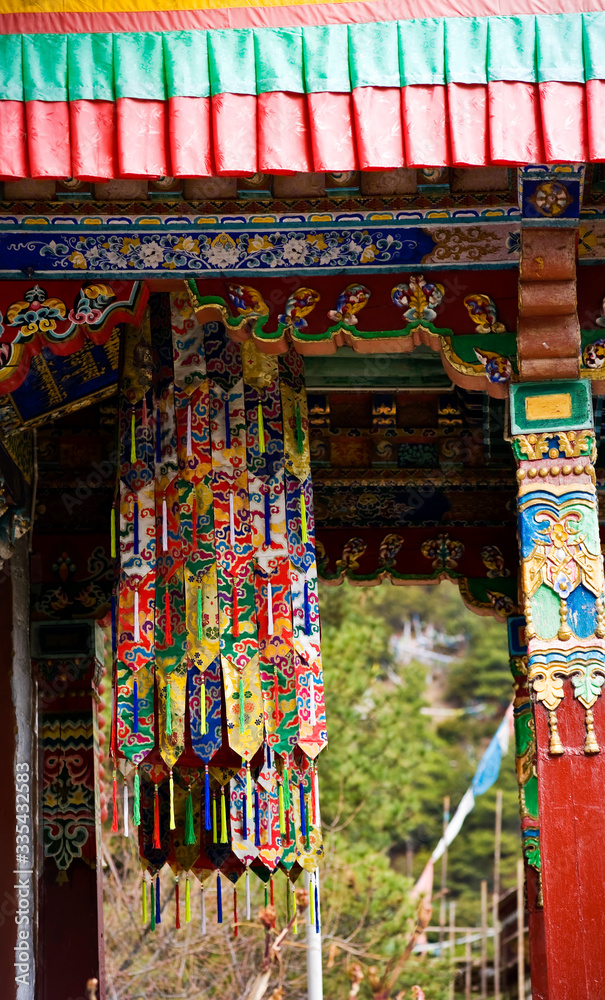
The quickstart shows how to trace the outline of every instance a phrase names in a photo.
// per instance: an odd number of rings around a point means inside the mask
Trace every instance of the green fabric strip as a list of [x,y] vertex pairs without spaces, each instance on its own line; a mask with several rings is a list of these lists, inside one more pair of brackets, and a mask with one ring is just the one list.
[[303,55],[305,83],[307,93],[324,92],[341,93],[351,91],[348,55],[348,36],[347,25],[323,25],[303,27]]
[[490,17],[488,21],[488,81],[509,81],[536,82],[535,45],[535,18],[531,16],[520,16],[518,17]]
[[146,33],[126,33],[114,35],[114,78],[117,98],[131,98],[153,100],[166,100],[166,91],[164,71],[162,37],[161,33],[144,32]]
[[583,39],[585,74],[587,80],[596,79],[605,79],[605,12],[600,12],[582,14],[583,26]]
[[23,35],[23,88],[25,101],[38,100],[64,102],[68,100],[67,85],[67,44],[65,35],[39,34],[37,35]]
[[445,81],[444,48],[444,19],[417,19],[399,22],[399,53],[401,73],[401,85],[443,85]]
[[585,82],[584,71],[582,23],[581,16],[570,14],[544,15],[536,17],[537,39],[537,71],[538,81]]
[[254,35],[250,29],[239,29],[235,30],[219,29],[208,32],[209,64],[211,95],[226,93],[256,95],[256,86]]
[[166,33],[163,36],[163,51],[167,93],[168,97],[208,97],[210,93],[210,83],[208,65],[208,50],[207,33],[203,31]]
[[115,97],[113,78],[113,40],[111,35],[98,33],[67,36],[67,72],[69,100],[100,100],[113,101]]
[[397,21],[348,25],[349,47],[349,63],[351,83],[352,88],[371,86],[380,87],[400,87]]
[[304,93],[303,65],[302,28],[294,28],[265,28],[255,29],[254,33],[256,68],[256,81],[257,93],[276,92]]
[[488,23],[486,18],[446,18],[445,23],[445,64],[447,83],[487,84],[487,33]]
[[23,78],[22,36],[18,35],[0,35],[0,100],[24,101]]

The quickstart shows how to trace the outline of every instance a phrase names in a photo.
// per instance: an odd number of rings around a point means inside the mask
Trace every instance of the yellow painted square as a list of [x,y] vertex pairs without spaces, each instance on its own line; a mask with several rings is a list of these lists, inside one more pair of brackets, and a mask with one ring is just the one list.
[[544,420],[544,419],[553,420],[562,419],[571,417],[572,411],[572,398],[570,393],[559,393],[555,394],[526,397],[525,404],[526,418],[531,421]]

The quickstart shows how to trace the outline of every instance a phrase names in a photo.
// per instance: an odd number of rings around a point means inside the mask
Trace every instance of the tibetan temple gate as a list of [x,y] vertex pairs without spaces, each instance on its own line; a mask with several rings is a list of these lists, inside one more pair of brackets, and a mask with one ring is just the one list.
[[[237,0],[67,2],[0,2],[0,528],[2,825],[0,976],[2,998],[47,1000],[84,997],[88,978],[96,977],[104,999],[100,826],[114,783],[133,773],[144,863],[152,874],[167,858],[177,872],[215,867],[228,876],[297,862],[312,872],[319,852],[316,759],[326,739],[315,580],[360,585],[456,582],[467,606],[508,626],[515,697],[517,760],[534,1000],[597,1000],[605,996],[605,606],[599,522],[602,404],[605,381],[605,18],[600,0],[429,0],[418,20],[409,0],[238,6]],[[254,827],[272,806],[279,811],[279,837],[267,845]],[[112,714],[111,743],[101,747],[100,721]],[[201,781],[202,812],[190,812],[193,783]]]

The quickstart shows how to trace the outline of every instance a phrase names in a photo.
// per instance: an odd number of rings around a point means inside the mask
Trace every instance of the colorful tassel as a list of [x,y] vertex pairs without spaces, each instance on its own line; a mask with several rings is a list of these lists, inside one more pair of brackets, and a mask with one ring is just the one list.
[[228,843],[227,826],[227,822],[226,807],[224,786],[221,786],[221,826],[220,843]]
[[269,881],[270,891],[270,902],[272,907],[274,907],[275,903],[274,896],[274,884],[273,877],[271,877]]
[[116,596],[114,592],[112,592],[111,599],[111,621],[112,643],[112,649],[117,650],[117,607]]
[[191,919],[191,900],[190,879],[187,874],[185,885],[185,917],[186,923],[190,923]]
[[305,795],[304,784],[301,780],[299,783],[299,796],[300,818],[301,835],[306,839],[307,832],[305,802]]
[[212,799],[212,835],[213,843],[218,843],[217,818],[217,806],[216,795],[214,795]]
[[192,506],[192,544],[193,552],[197,551],[197,501],[195,491],[193,495]]
[[176,909],[175,928],[177,929],[181,929],[180,914],[180,893],[179,880],[178,875],[175,878],[175,911]]
[[235,580],[233,585],[232,600],[232,633],[233,637],[239,637],[240,633],[239,626],[239,613],[238,590],[237,580]]
[[231,447],[231,430],[230,407],[230,401],[229,394],[228,391],[225,395],[224,406],[225,432],[225,447],[230,450]]
[[264,523],[265,545],[270,548],[271,544],[271,500],[269,486],[267,486],[263,495],[264,501]]
[[309,589],[308,581],[306,578],[304,583],[303,600],[304,624],[304,630],[306,635],[311,635],[310,614]]
[[133,795],[133,825],[137,827],[140,825],[140,780],[138,764],[135,769]]
[[137,460],[136,447],[136,432],[135,413],[135,409],[133,405],[131,412],[131,440],[130,461],[131,465],[135,465]]
[[128,786],[125,778],[124,780],[123,793],[123,810],[124,816],[123,820],[124,826],[124,836],[129,838],[129,801]]
[[254,841],[255,847],[261,847],[260,832],[260,801],[258,787],[255,787],[254,794],[254,806],[255,810],[254,817],[255,834]]
[[233,491],[229,490],[229,512],[230,534],[230,545],[233,550],[236,542],[235,531],[234,497]]
[[147,909],[147,886],[145,878],[143,876],[142,883],[142,893],[141,897],[142,905],[142,924],[144,927],[147,923],[148,916]]
[[258,424],[259,453],[264,454],[266,451],[266,447],[264,426],[263,411],[260,397],[257,404]]
[[165,729],[166,735],[172,735],[172,724],[171,701],[171,686],[168,679],[166,686],[166,708]]
[[114,503],[111,509],[110,532],[110,554],[111,558],[116,558],[116,507]]
[[267,742],[266,749],[266,761],[267,769],[270,770],[272,766],[272,760],[271,749],[268,743]]
[[279,682],[277,670],[277,666],[276,664],[273,682],[274,694],[274,722],[276,733],[278,729],[280,719],[279,708]]
[[150,886],[150,930],[154,931],[156,927],[156,909],[154,897],[154,887],[153,874],[152,876]]
[[168,549],[168,514],[166,497],[164,496],[162,500],[162,548],[165,553]]
[[306,544],[308,540],[307,517],[305,496],[301,489],[300,503],[301,525],[301,535],[303,544]]
[[278,798],[279,820],[279,825],[280,835],[284,835],[286,831],[285,820],[284,798],[283,791],[283,786],[282,782],[278,782]]
[[309,924],[313,927],[315,924],[315,898],[313,888],[313,877],[311,874],[309,877]]
[[248,868],[246,868],[245,875],[245,895],[246,917],[248,921],[251,919],[251,909],[250,886],[250,876]]
[[193,800],[191,787],[189,787],[186,803],[186,811],[185,826],[184,845],[192,845],[196,843],[196,839],[193,816]]
[[172,635],[172,627],[171,606],[169,585],[166,582],[165,595],[165,633],[164,637],[166,646],[172,645],[173,638]]
[[160,877],[159,872],[156,874],[155,897],[156,924],[161,924],[161,911],[160,888]]
[[296,434],[297,451],[298,449],[299,454],[302,453],[304,445],[304,437],[302,423],[302,416],[299,402],[297,400],[295,410]]
[[205,768],[204,799],[204,826],[206,831],[210,831],[212,828],[211,811],[210,794],[209,771],[208,765],[206,763]]
[[283,773],[284,795],[284,801],[286,812],[290,809],[292,804],[291,799],[288,761],[285,757]]
[[315,912],[316,922],[315,920],[316,929],[316,933],[320,933],[320,917],[319,894],[317,874],[315,872],[314,881],[314,890]]
[[154,849],[161,850],[160,829],[159,798],[158,784],[155,784],[154,789],[154,815],[153,838],[153,845]]
[[207,930],[206,913],[205,896],[204,887],[202,883],[201,890],[201,932],[204,936]]
[[308,853],[311,849],[310,838],[309,810],[308,795],[305,793],[303,805],[304,809],[305,825],[305,849]]
[[161,413],[159,405],[156,409],[156,424],[155,447],[155,455],[157,466],[161,465],[162,457],[161,423]]
[[174,830],[176,827],[175,817],[174,798],[174,785],[173,772],[171,768],[169,775],[169,789],[170,811],[170,830]]
[[217,923],[222,924],[223,920],[222,905],[222,890],[220,874],[219,875],[217,871],[216,893],[217,899]]
[[203,614],[202,591],[202,584],[200,580],[198,583],[197,596],[197,633],[198,641],[203,642]]
[[248,795],[244,792],[242,799],[242,836],[244,840],[248,840]]
[[286,831],[285,842],[287,846],[290,846],[292,841],[291,832],[291,821],[290,810],[286,808],[285,815],[285,819]]
[[139,598],[138,587],[135,586],[134,594],[133,609],[134,626],[133,630],[135,643],[140,641],[140,632],[139,609]]
[[245,701],[244,682],[242,673],[240,673],[239,678],[239,722],[240,734],[245,733]]
[[248,761],[246,761],[246,793],[250,804],[252,801],[252,781],[251,774],[250,765]]
[[111,833],[118,833],[118,815],[117,792],[117,772],[114,765],[113,779],[112,802],[112,820]]
[[238,938],[238,926],[237,903],[237,890],[234,885],[233,892],[233,909],[234,927],[233,934],[234,938]]
[[139,507],[138,500],[135,499],[133,506],[133,544],[134,554],[138,555],[140,550],[139,527]]
[[207,720],[206,691],[205,679],[203,675],[200,687],[200,727],[202,735],[206,735],[208,731]]
[[187,408],[187,420],[186,443],[186,453],[189,458],[192,454],[192,417],[191,404],[189,401]]
[[268,580],[267,587],[267,610],[268,624],[267,631],[269,636],[273,636],[274,632],[273,603],[273,598],[272,585],[270,580]]

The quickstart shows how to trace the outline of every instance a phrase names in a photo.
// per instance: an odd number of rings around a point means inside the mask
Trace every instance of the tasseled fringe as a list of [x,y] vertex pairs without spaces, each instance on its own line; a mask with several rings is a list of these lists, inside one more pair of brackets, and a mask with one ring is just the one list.
[[123,810],[124,836],[129,838],[129,800],[128,785],[125,777],[124,779],[123,794]]
[[164,496],[162,500],[162,549],[165,553],[168,549],[168,514],[166,497]]
[[233,913],[234,923],[233,934],[234,938],[238,938],[238,925],[237,902],[237,890],[234,885],[233,892]]
[[259,398],[257,406],[258,424],[258,429],[259,451],[263,455],[266,451],[266,447],[264,426],[263,411],[261,400]]
[[154,897],[154,878],[152,874],[150,885],[150,930],[154,932],[156,925],[156,903]]
[[131,412],[131,438],[130,461],[131,465],[135,465],[137,460],[136,447],[136,426],[135,409],[133,405]]
[[245,733],[245,697],[243,676],[240,672],[239,679],[239,722],[240,734]]
[[178,874],[175,878],[175,929],[181,929],[180,914],[180,890]]
[[302,425],[302,416],[299,402],[297,400],[295,410],[296,434],[296,441],[299,454],[302,453],[304,446],[304,435]]
[[272,907],[274,907],[275,903],[274,896],[274,883],[272,875],[269,881],[270,893],[270,902]]
[[232,635],[237,638],[240,634],[239,625],[238,589],[237,580],[234,579],[232,595]]
[[231,549],[234,549],[236,540],[235,535],[235,525],[234,502],[233,490],[229,490],[229,513],[230,535],[229,541]]
[[265,544],[268,548],[271,544],[271,500],[269,486],[267,485],[266,490],[263,495],[264,499],[264,524]]
[[210,793],[209,770],[207,763],[205,766],[204,793],[204,827],[206,831],[210,831],[212,827]]
[[169,586],[167,582],[165,592],[165,632],[164,637],[166,646],[170,646],[173,640],[172,633],[171,608],[170,595]]
[[171,688],[170,681],[167,679],[166,690],[166,695],[165,702],[166,708],[165,729],[166,735],[172,735],[172,723],[171,700]]
[[283,786],[281,780],[278,784],[278,798],[279,820],[279,827],[280,835],[284,835],[286,832],[284,803]]
[[310,635],[311,631],[310,620],[309,586],[308,580],[305,579],[304,585],[303,598],[304,626],[305,635]]
[[141,896],[142,908],[141,915],[142,913],[142,924],[144,927],[147,923],[148,916],[147,909],[147,886],[146,881],[144,876],[142,879],[142,892]]
[[187,419],[186,442],[186,454],[188,458],[192,455],[192,413],[191,404],[189,401],[187,408]]
[[212,838],[214,844],[218,843],[217,818],[217,806],[216,795],[214,795],[212,799]]
[[270,580],[267,581],[267,614],[268,620],[267,631],[269,636],[273,636],[274,632],[273,603],[273,598],[272,585]]
[[185,884],[185,917],[186,923],[190,923],[191,919],[191,898],[190,881],[189,874],[187,874]]
[[201,933],[206,934],[207,929],[206,916],[205,893],[203,883],[201,886]]
[[133,544],[134,554],[138,555],[140,550],[139,527],[139,507],[138,500],[135,499],[133,505]]
[[170,812],[170,830],[174,830],[176,827],[175,817],[174,796],[174,781],[172,768],[169,773],[169,790]]
[[116,548],[116,506],[114,502],[111,508],[110,533],[110,554],[111,558],[116,558],[117,551]]
[[160,829],[159,798],[158,784],[155,784],[154,789],[154,815],[153,838],[153,845],[154,849],[161,850]]
[[299,781],[299,796],[300,818],[300,825],[302,837],[306,839],[307,832],[305,802],[305,793],[303,781]]
[[111,833],[118,833],[118,812],[117,779],[117,771],[114,764],[112,795],[112,820]]
[[198,551],[197,550],[197,501],[195,491],[193,495],[192,506],[192,547],[194,552]]
[[157,464],[160,465],[162,460],[162,451],[161,428],[161,413],[159,405],[156,409],[156,424],[155,447],[155,459]]
[[248,761],[246,761],[246,792],[250,806],[252,802],[252,781],[251,774],[250,765]]
[[222,924],[223,920],[222,905],[222,891],[220,875],[217,871],[216,891],[217,901],[217,923]]
[[133,605],[134,603],[133,611],[134,641],[138,643],[140,640],[140,632],[139,609],[139,599],[138,586],[135,585]]
[[291,821],[290,810],[286,809],[285,815],[286,835],[285,840],[286,846],[290,846],[292,841],[291,830]]
[[244,841],[248,839],[248,797],[245,791],[242,797],[242,837]]
[[309,809],[308,794],[304,794],[304,805],[305,827],[305,849],[308,853],[311,849],[310,838]]
[[227,818],[226,810],[225,791],[224,786],[221,786],[221,826],[220,843],[228,843]]
[[266,761],[267,769],[270,770],[272,766],[272,760],[271,749],[268,743],[266,745]]
[[245,877],[245,896],[246,916],[246,920],[250,921],[251,917],[251,909],[250,886],[250,876],[248,868],[246,868]]
[[160,888],[160,877],[159,872],[156,874],[155,897],[155,904],[156,920],[156,924],[161,924],[161,911]]
[[138,767],[136,764],[134,778],[133,801],[133,825],[138,827],[140,824],[140,779]]
[[275,670],[273,682],[274,694],[274,722],[276,733],[278,729],[280,719],[279,708],[279,680],[277,670],[277,666],[275,666]]
[[200,727],[202,735],[207,735],[208,731],[207,718],[206,692],[205,678],[203,674],[200,687]]
[[320,933],[320,916],[319,893],[318,884],[317,873],[315,873],[314,878],[314,898],[315,904],[316,926],[316,933]]
[[226,391],[224,402],[225,435],[225,447],[229,450],[231,447],[231,430],[230,407],[230,400],[229,393]]
[[255,787],[254,792],[255,820],[254,818],[255,833],[254,840],[255,847],[261,847],[260,830],[260,801],[258,787]]
[[309,922],[311,926],[315,926],[315,899],[313,881],[313,877],[312,873],[309,877]]
[[186,804],[185,832],[184,839],[184,845],[192,845],[196,843],[196,839],[193,816],[193,800],[191,786],[189,786]]
[[142,399],[142,425],[145,430],[147,427],[148,419],[148,415],[147,400],[145,394]]
[[301,536],[303,544],[307,544],[308,539],[307,518],[305,497],[301,487],[300,503],[301,525]]
[[284,803],[286,811],[290,809],[292,804],[290,790],[289,767],[287,758],[285,757],[283,773],[284,795]]

